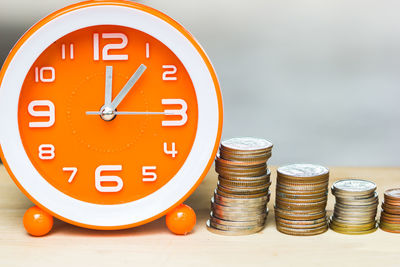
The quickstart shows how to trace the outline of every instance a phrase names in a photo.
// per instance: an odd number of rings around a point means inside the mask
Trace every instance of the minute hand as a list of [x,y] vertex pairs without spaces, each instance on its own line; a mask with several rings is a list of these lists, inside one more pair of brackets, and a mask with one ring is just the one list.
[[147,67],[143,64],[141,64],[134,74],[131,77],[119,93],[112,102],[110,106],[111,110],[115,110],[125,97],[130,91],[141,76],[143,74]]

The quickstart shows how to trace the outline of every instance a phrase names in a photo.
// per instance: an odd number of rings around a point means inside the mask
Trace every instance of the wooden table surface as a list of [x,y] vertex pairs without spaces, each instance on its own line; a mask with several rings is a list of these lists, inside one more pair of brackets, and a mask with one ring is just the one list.
[[[327,266],[400,266],[400,235],[387,233],[379,229],[375,233],[359,236],[351,236],[340,234],[330,230],[324,234],[310,237],[299,237],[282,234],[276,230],[273,214],[274,186],[272,186],[272,198],[269,204],[270,211],[265,229],[259,233],[247,236],[233,237],[215,235],[206,229],[205,223],[208,218],[211,195],[216,185],[216,175],[212,169],[197,191],[185,202],[194,208],[197,214],[198,221],[193,233],[186,236],[175,236],[168,231],[163,218],[143,226],[131,229],[118,231],[98,231],[79,228],[57,220],[51,233],[47,237],[35,238],[26,234],[22,224],[22,215],[32,204],[16,187],[2,165],[0,166],[0,266],[159,266],[262,266],[312,266],[316,265]],[[394,187],[400,187],[400,168],[348,168],[336,167],[331,169],[331,183],[339,178],[350,177],[367,178],[377,183],[380,199],[383,199],[383,190]],[[329,194],[328,211],[332,212],[334,197]],[[275,168],[271,177],[275,186]]]

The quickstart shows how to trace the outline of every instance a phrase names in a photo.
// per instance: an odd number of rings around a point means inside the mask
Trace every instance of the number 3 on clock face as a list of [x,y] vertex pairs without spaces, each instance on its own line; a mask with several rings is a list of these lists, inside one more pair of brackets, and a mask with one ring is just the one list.
[[[5,74],[0,92],[4,98],[0,99],[2,106],[18,106],[17,127],[0,137],[6,161],[10,163],[10,174],[16,172],[15,181],[25,189],[34,201],[73,223],[83,223],[91,227],[118,227],[140,224],[150,218],[158,216],[183,199],[196,187],[210,165],[216,151],[220,137],[222,109],[218,83],[208,59],[193,38],[179,25],[154,11],[132,3],[111,2],[107,4],[93,0],[93,3],[78,4],[75,13],[62,12],[53,14],[51,19],[30,30],[25,45],[38,53],[24,53],[24,58],[20,59],[13,53],[4,66],[11,75],[20,66],[27,66],[24,75],[19,75],[20,85],[11,87],[12,81]],[[122,204],[133,217],[118,214],[113,222],[100,212]],[[95,217],[83,215],[79,219],[74,211],[68,212],[70,206],[80,207]],[[20,88],[18,97],[8,96],[11,88]],[[41,195],[52,190],[53,201],[49,202]],[[109,19],[115,20],[115,24],[103,21],[102,12],[107,12]],[[38,191],[32,190],[28,183],[36,180]],[[13,125],[12,121],[5,118],[0,121],[5,125]],[[14,147],[18,153],[7,153],[9,147]],[[136,206],[139,200],[145,207]],[[20,162],[12,157],[18,154]],[[145,209],[146,205],[158,208]],[[52,206],[56,201],[60,207]],[[95,222],[94,218],[103,218]],[[16,49],[23,49],[17,44]]]

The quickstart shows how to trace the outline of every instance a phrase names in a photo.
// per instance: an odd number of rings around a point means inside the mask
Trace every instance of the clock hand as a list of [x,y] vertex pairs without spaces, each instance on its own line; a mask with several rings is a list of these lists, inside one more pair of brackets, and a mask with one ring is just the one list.
[[115,110],[125,97],[130,91],[134,85],[145,71],[147,67],[143,64],[141,64],[134,74],[131,77],[126,84],[121,90],[114,100],[112,102],[109,108],[111,108],[111,110],[115,111]]
[[[125,111],[114,111],[113,114],[116,115],[177,115],[177,113],[171,112],[151,112],[146,111],[142,112],[130,111],[123,112]],[[102,115],[103,113],[104,112],[94,111],[88,111],[87,110],[86,115]]]
[[111,66],[106,66],[106,71],[105,90],[105,102],[104,106],[110,107],[111,106],[112,98],[112,85],[113,71],[113,67]]

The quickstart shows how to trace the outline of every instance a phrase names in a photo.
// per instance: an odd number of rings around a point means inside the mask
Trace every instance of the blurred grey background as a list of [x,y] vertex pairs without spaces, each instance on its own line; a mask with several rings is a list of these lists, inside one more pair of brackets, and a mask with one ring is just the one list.
[[[351,166],[400,166],[398,151],[400,151],[400,2],[384,0],[292,0],[253,0],[249,1],[229,0],[151,0],[140,2],[160,10],[181,23],[198,39],[212,60],[220,80],[224,98],[225,119],[223,137],[250,136],[262,137],[272,141],[275,146],[271,164],[281,164],[299,162],[311,162],[332,166],[338,165]],[[79,1],[55,0],[0,0],[0,64],[23,32],[43,16],[64,6]]]

